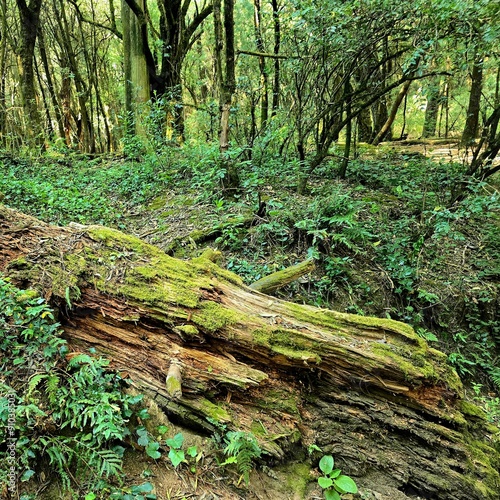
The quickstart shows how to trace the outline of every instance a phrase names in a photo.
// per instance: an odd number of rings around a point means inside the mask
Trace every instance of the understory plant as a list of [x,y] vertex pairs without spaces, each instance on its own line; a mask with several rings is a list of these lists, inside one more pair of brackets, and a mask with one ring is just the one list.
[[251,433],[240,431],[231,431],[226,434],[225,439],[226,445],[223,451],[227,458],[221,465],[223,466],[231,464],[235,464],[237,470],[240,475],[238,485],[243,480],[247,486],[249,483],[249,476],[255,465],[255,460],[261,457],[263,452],[255,436]]
[[330,455],[324,455],[319,462],[319,467],[324,476],[318,477],[318,483],[323,490],[325,499],[328,500],[340,500],[342,495],[348,493],[357,493],[357,487],[354,481],[348,476],[341,474],[341,470],[334,468],[334,458]]
[[123,485],[122,459],[125,449],[121,444],[130,434],[130,419],[140,410],[137,406],[143,396],[125,394],[123,390],[126,383],[119,374],[109,369],[109,360],[86,353],[68,353],[66,342],[62,339],[60,326],[55,320],[53,311],[34,291],[17,289],[5,278],[0,277],[0,362],[2,369],[0,383],[0,442],[13,445],[0,447],[0,488],[7,487],[13,496],[23,493],[23,500],[33,498],[28,492],[33,490],[37,471],[43,471],[46,477],[56,476],[62,490],[74,498],[111,498],[122,500],[145,498],[156,499],[149,484],[127,487]]

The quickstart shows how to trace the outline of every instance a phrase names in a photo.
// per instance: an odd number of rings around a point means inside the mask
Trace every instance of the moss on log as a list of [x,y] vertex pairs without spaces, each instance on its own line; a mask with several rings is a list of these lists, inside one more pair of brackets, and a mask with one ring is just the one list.
[[315,267],[314,260],[308,259],[304,261],[266,276],[256,281],[250,285],[250,288],[257,291],[268,294],[273,292],[280,288],[281,288],[307,274],[314,270]]
[[239,277],[217,266],[208,256],[186,261],[174,259],[155,247],[113,229],[96,226],[65,228],[51,226],[0,205],[0,270],[24,287],[31,286],[59,307],[66,337],[75,353],[92,347],[112,360],[112,367],[129,374],[138,388],[155,399],[167,414],[189,425],[212,432],[218,424],[253,432],[268,453],[282,458],[313,443],[345,460],[344,470],[361,484],[384,483],[403,493],[408,490],[426,498],[481,500],[498,498],[500,492],[498,428],[489,426],[477,408],[463,400],[462,384],[443,353],[430,348],[408,325],[386,319],[368,318],[285,302],[244,287]]

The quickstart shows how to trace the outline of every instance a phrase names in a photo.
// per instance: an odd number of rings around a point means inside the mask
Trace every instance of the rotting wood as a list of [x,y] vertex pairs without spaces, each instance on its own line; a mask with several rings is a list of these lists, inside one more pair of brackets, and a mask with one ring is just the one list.
[[[60,309],[65,335],[73,352],[87,351],[91,346],[111,359],[113,368],[129,373],[137,389],[153,397],[169,416],[191,426],[213,431],[217,425],[254,432],[265,450],[275,457],[293,459],[293,453],[313,443],[343,459],[343,469],[361,485],[385,484],[400,492],[412,490],[419,496],[444,500],[471,500],[497,499],[500,492],[498,430],[487,424],[479,409],[464,401],[461,381],[447,364],[445,355],[427,346],[407,325],[390,320],[362,317],[285,302],[245,287],[237,276],[224,270],[205,257],[183,262],[140,240],[111,229],[94,226],[82,228],[61,228],[48,225],[0,205],[0,269],[21,286],[35,288]],[[182,392],[167,390],[166,381],[173,362],[182,375]]]

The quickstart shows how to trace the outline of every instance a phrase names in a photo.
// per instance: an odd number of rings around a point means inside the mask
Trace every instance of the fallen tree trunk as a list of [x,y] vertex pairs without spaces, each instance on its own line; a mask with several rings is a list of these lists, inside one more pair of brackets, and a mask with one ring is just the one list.
[[404,498],[412,493],[442,500],[498,498],[500,490],[498,438],[476,408],[463,400],[461,381],[447,364],[445,355],[427,346],[407,325],[389,320],[356,316],[284,302],[245,287],[237,276],[220,268],[205,256],[185,262],[172,258],[155,247],[113,229],[96,226],[65,228],[53,227],[0,205],[0,269],[20,285],[34,287],[61,310],[65,335],[74,352],[94,348],[111,359],[114,367],[129,374],[139,389],[153,397],[166,413],[188,425],[212,432],[218,424],[255,433],[265,450],[277,457],[291,459],[292,453],[313,444],[342,458],[344,468],[361,486],[384,485],[391,492],[378,498]]

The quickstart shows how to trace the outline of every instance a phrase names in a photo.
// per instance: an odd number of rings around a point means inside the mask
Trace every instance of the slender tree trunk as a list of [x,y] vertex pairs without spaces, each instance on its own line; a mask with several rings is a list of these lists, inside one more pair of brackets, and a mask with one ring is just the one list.
[[434,137],[436,134],[437,121],[440,101],[441,100],[440,83],[440,79],[435,79],[433,82],[432,80],[427,88],[427,104],[425,113],[422,137],[425,138]]
[[[273,15],[274,46],[273,51],[274,55],[278,56],[280,52],[281,38],[280,10],[278,6],[278,0],[271,0]],[[280,61],[277,56],[274,60],[274,73],[273,84],[272,107],[272,111],[271,115],[275,116],[279,107],[280,91]]]
[[60,15],[57,20],[59,24],[59,30],[60,44],[64,52],[64,58],[67,63],[70,72],[76,89],[79,108],[79,115],[77,119],[77,130],[78,146],[81,151],[93,153],[95,150],[95,139],[92,121],[88,110],[89,92],[89,88],[87,83],[82,76],[75,51],[72,41],[72,31],[67,15],[64,0],[60,0],[56,10]]
[[42,98],[43,108],[45,112],[45,129],[47,138],[52,142],[55,138],[50,111],[50,108],[48,100],[44,89],[45,87],[42,81],[36,58],[34,55],[34,65],[41,96]]
[[373,132],[372,121],[370,111],[368,108],[363,110],[359,113],[357,121],[358,127],[358,141],[361,142],[371,143],[373,136]]
[[52,72],[47,55],[43,30],[40,28],[38,38],[38,47],[43,66],[48,89],[52,105],[56,118],[59,135],[59,137],[64,138],[65,136],[63,117],[61,111],[61,107],[58,101],[53,79],[52,76]]
[[[230,113],[232,102],[232,98],[236,88],[235,69],[234,28],[234,0],[224,0],[224,24],[225,44],[223,40],[221,14],[221,0],[216,0],[214,3],[214,22],[216,53],[216,65],[220,86],[220,124],[219,147],[222,159],[226,169],[224,184],[227,189],[234,190],[239,187],[239,175],[234,160],[228,158],[226,154],[229,148]],[[223,47],[224,49],[224,55],[225,71],[222,70],[223,66],[222,61]]]
[[7,121],[6,98],[6,85],[7,63],[7,47],[8,43],[7,34],[8,25],[7,24],[7,0],[1,0],[0,6],[1,12],[0,43],[0,145],[5,146],[5,138]]
[[351,116],[352,112],[352,87],[350,83],[350,79],[348,75],[346,79],[344,91],[344,95],[346,100],[346,118],[347,122],[346,127],[346,141],[344,151],[344,155],[339,172],[339,176],[341,179],[345,179],[347,172],[351,147],[352,133],[352,120]]
[[[260,83],[261,87],[261,113],[260,120],[261,120],[260,127],[263,131],[267,125],[269,109],[268,88],[268,74],[266,66],[266,60],[264,56],[259,56]],[[254,0],[254,23],[256,44],[257,52],[264,53],[266,52],[264,44],[262,30],[261,26],[262,22],[261,4],[261,0]]]
[[469,97],[469,101],[465,125],[461,140],[462,145],[467,146],[474,142],[478,136],[479,128],[479,124],[480,104],[483,79],[483,57],[478,54],[475,54],[471,77],[471,84]]
[[20,86],[22,97],[22,103],[25,115],[28,122],[26,129],[26,133],[34,145],[41,146],[44,141],[40,115],[37,104],[35,86],[34,58],[35,46],[40,20],[40,13],[43,0],[30,0],[28,5],[24,0],[16,0],[19,12],[20,28],[20,44],[19,48],[20,70]]
[[[129,133],[134,133],[140,136],[145,136],[145,132],[143,122],[144,104],[149,100],[150,94],[149,71],[145,55],[144,38],[142,30],[142,26],[138,18],[128,5],[125,0],[122,0],[122,15],[124,46],[124,65],[125,87],[125,107],[127,114],[127,125]],[[138,4],[140,8],[144,8],[144,0],[141,0]]]

